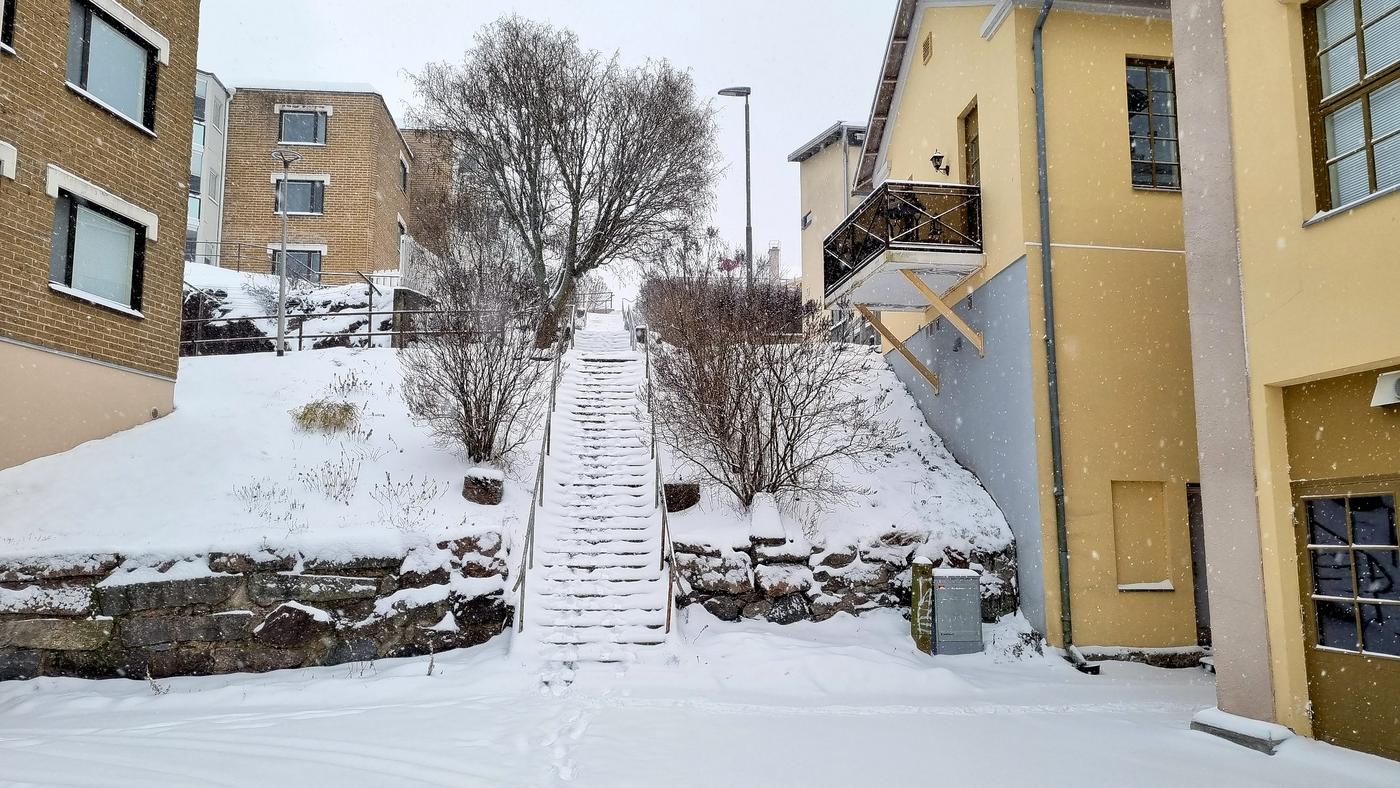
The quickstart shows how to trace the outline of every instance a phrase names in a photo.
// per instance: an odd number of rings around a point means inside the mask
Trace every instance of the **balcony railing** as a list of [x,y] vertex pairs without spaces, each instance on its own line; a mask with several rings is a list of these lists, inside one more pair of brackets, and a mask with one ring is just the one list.
[[980,187],[960,184],[938,184],[903,181],[885,181],[872,192],[824,241],[824,288],[829,295],[872,259],[887,251],[982,253]]

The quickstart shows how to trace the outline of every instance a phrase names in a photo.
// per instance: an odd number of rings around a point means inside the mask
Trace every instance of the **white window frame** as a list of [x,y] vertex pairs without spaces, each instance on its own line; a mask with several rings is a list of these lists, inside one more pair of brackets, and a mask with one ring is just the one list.
[[51,163],[47,168],[45,193],[51,198],[57,199],[61,190],[98,205],[144,227],[146,240],[150,242],[158,241],[159,220],[157,214]]
[[0,176],[11,180],[15,180],[17,176],[18,154],[17,148],[12,144],[0,139]]

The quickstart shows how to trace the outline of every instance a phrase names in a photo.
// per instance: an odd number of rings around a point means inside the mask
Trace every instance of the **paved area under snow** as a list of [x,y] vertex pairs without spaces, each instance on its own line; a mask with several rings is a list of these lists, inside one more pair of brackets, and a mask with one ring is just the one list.
[[508,635],[469,651],[440,655],[430,677],[427,657],[262,675],[172,679],[158,696],[145,682],[44,679],[0,684],[0,783],[7,785],[199,785],[684,786],[1067,785],[1392,786],[1400,784],[1400,764],[1296,738],[1272,758],[1187,729],[1191,713],[1214,702],[1211,680],[1198,670],[1169,671],[1128,664],[1106,664],[1102,677],[1083,677],[1055,658],[1016,661],[990,655],[930,658],[912,651],[901,617],[887,612],[811,625],[725,624],[697,611],[682,623],[682,644],[669,660],[622,669],[598,666],[579,672],[571,685],[542,686],[538,673],[508,657]]

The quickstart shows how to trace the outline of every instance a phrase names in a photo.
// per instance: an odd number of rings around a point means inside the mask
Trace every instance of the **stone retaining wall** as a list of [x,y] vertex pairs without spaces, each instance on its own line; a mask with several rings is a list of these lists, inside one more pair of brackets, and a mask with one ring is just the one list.
[[342,562],[312,561],[300,555],[265,552],[250,555],[218,553],[152,566],[109,553],[61,561],[0,564],[0,680],[48,676],[155,678],[295,668],[425,654],[479,644],[506,629],[512,616],[503,599],[507,569],[500,556],[500,534],[488,533],[413,549],[405,555],[358,558]]
[[[839,612],[855,613],[874,608],[908,609],[910,601],[910,562],[926,538],[926,534],[896,529],[860,544],[838,545],[817,551],[803,539],[757,539],[737,549],[676,541],[676,565],[686,585],[679,604],[700,604],[720,619],[759,618],[782,624],[803,620],[823,621]],[[978,569],[982,574],[982,619],[990,623],[1018,609],[1014,546],[999,552],[964,555],[948,549],[933,559],[935,566]]]

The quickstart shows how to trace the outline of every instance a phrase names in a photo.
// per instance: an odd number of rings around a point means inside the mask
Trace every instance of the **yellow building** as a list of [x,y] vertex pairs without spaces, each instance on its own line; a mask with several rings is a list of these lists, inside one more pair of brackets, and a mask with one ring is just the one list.
[[[1282,725],[1336,743],[1400,759],[1400,545],[1396,537],[1395,503],[1400,494],[1400,333],[1400,178],[1400,0],[1175,0],[1186,194],[1186,244],[1204,492],[1206,541],[1221,711]],[[1203,724],[1222,727],[1217,714]]]
[[[979,477],[1002,509],[1017,536],[1022,609],[1058,645],[1076,644],[1087,655],[1159,650],[1158,657],[1192,651],[1210,637],[1192,559],[1192,519],[1199,497],[1174,103],[1171,25],[1166,1],[1062,2],[1043,16],[1040,1],[903,0],[897,7],[855,180],[855,190],[870,193],[825,240],[821,286],[828,308],[854,308],[877,326],[895,367],[950,450]],[[1041,194],[1050,201],[1043,223]],[[1048,184],[1038,183],[1043,160]]]

